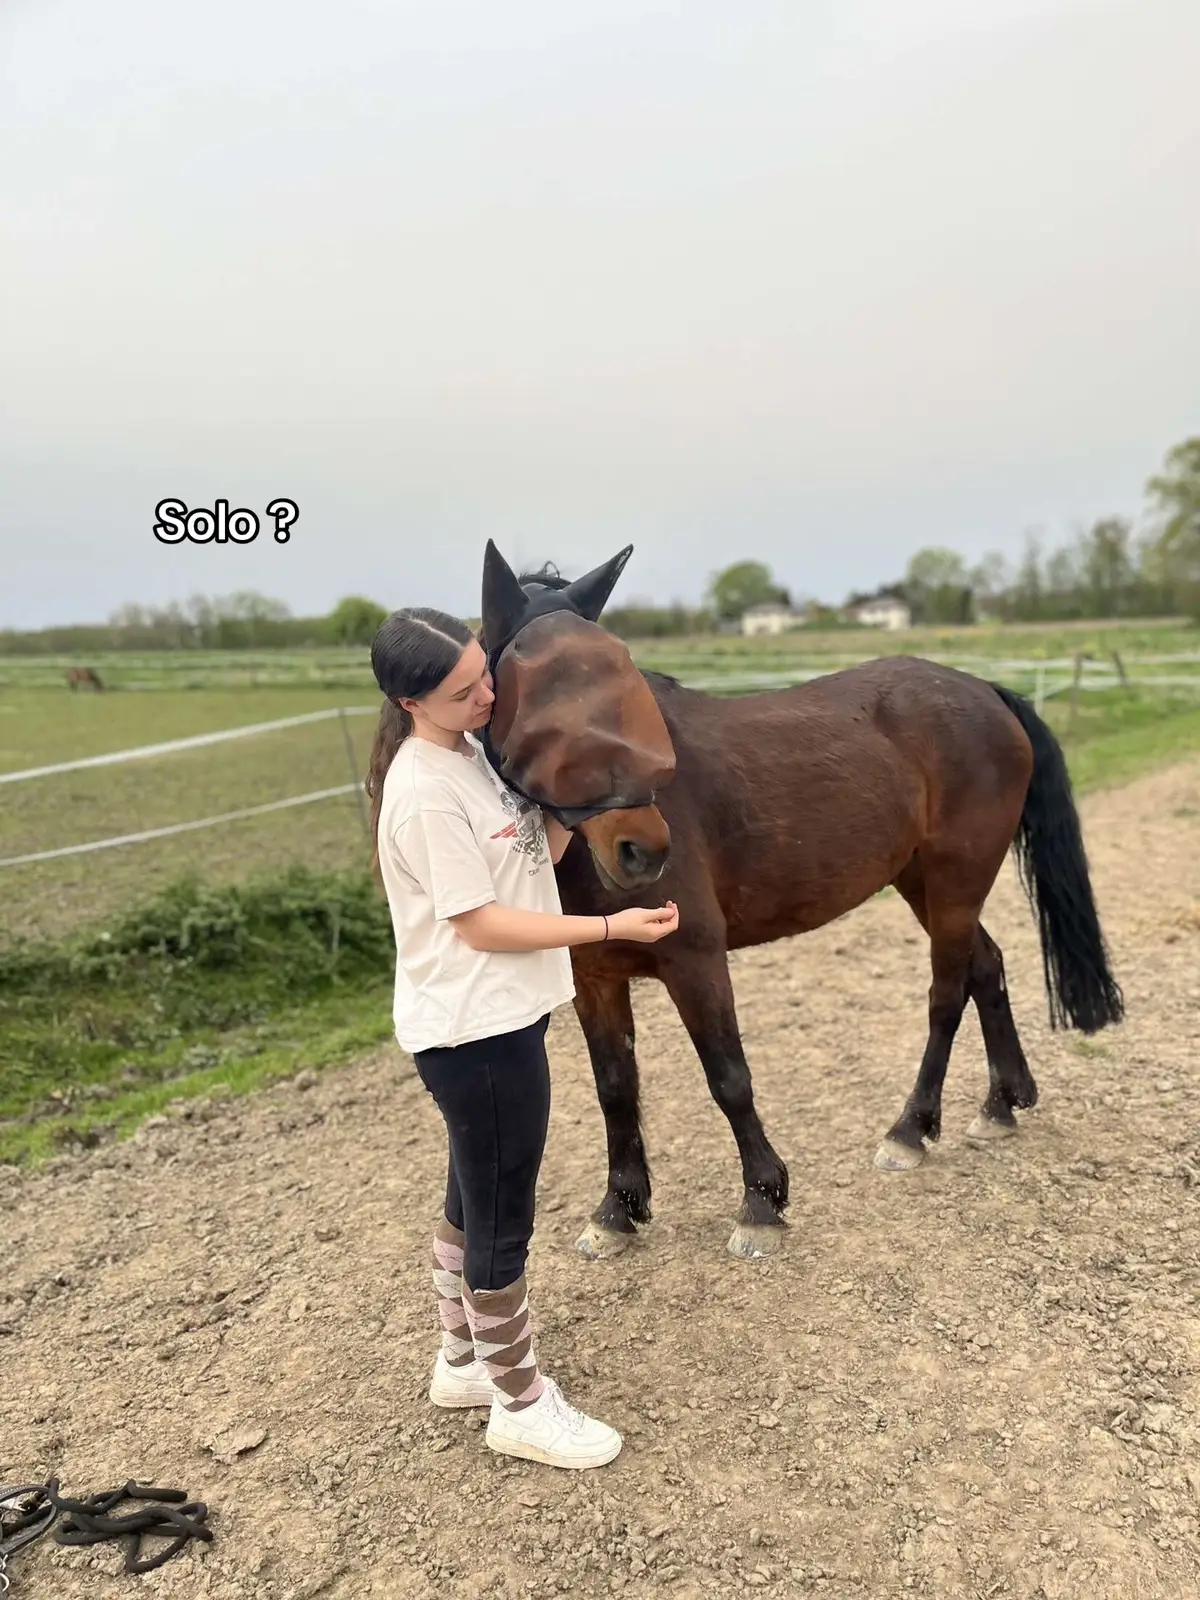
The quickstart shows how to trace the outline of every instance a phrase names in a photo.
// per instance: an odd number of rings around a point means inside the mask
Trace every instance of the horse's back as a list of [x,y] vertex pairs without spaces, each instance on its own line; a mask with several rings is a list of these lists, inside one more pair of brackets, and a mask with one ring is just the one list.
[[989,682],[974,675],[918,657],[898,656],[879,658],[834,672],[795,687],[741,698],[735,719],[739,742],[751,743],[781,730],[790,730],[791,738],[819,744],[825,752],[865,750],[879,735],[900,755],[902,762],[942,779],[971,771],[985,781],[1001,780],[1027,763],[1030,750],[1024,730]]
[[1028,779],[1029,745],[1017,721],[987,682],[917,657],[895,657],[866,662],[789,689],[729,699],[695,696],[671,709],[678,764],[673,796],[665,795],[665,812],[688,812],[683,833],[703,830],[713,880],[727,920],[730,947],[818,926],[852,908],[890,882],[922,846],[980,822],[987,834],[1015,825]]
[[874,677],[880,691],[876,707],[876,722],[909,759],[919,763],[936,791],[938,807],[944,813],[975,811],[1003,799],[1019,813],[1032,771],[1032,749],[1027,734],[991,683],[975,675],[919,658],[898,657],[867,664],[885,669]]

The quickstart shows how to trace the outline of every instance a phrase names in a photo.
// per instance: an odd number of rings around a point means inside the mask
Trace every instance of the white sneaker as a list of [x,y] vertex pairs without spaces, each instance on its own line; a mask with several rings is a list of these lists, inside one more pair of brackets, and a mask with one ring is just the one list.
[[484,1364],[477,1359],[467,1365],[459,1367],[451,1366],[447,1361],[443,1349],[439,1350],[429,1390],[429,1398],[433,1404],[447,1408],[466,1408],[491,1405],[496,1394]]
[[567,1469],[582,1469],[602,1466],[612,1461],[622,1449],[622,1438],[615,1430],[570,1406],[553,1380],[544,1377],[544,1391],[535,1403],[517,1412],[506,1410],[498,1397],[494,1399],[485,1442],[496,1452]]

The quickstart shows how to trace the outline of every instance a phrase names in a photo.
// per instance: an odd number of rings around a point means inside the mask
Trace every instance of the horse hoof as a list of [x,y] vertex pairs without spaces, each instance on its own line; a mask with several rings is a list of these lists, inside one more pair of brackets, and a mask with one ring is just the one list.
[[784,1231],[782,1227],[773,1225],[737,1224],[727,1246],[728,1253],[738,1259],[751,1260],[763,1259],[779,1252],[782,1248]]
[[874,1166],[881,1171],[890,1172],[900,1172],[914,1169],[922,1163],[926,1153],[923,1146],[913,1147],[888,1137],[880,1146],[874,1158]]
[[593,1222],[588,1225],[576,1243],[577,1252],[589,1260],[598,1261],[614,1259],[628,1249],[634,1238],[633,1234],[608,1229]]
[[1018,1133],[1016,1122],[1006,1123],[989,1118],[981,1112],[975,1116],[967,1130],[966,1137],[969,1143],[986,1144],[1013,1137]]

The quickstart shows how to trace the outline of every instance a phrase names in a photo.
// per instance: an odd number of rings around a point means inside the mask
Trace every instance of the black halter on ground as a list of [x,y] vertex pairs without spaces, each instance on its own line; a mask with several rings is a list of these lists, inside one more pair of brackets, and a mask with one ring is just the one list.
[[[201,1501],[189,1501],[184,1490],[143,1485],[129,1479],[122,1487],[73,1500],[60,1494],[60,1479],[52,1478],[45,1484],[20,1486],[0,1490],[0,1593],[6,1592],[10,1582],[4,1570],[8,1557],[44,1535],[61,1516],[53,1538],[61,1546],[84,1546],[117,1539],[128,1540],[123,1571],[141,1575],[161,1567],[193,1538],[211,1542],[215,1534],[206,1524],[209,1508]],[[170,1542],[152,1556],[140,1556],[143,1538],[168,1537]],[[109,1515],[117,1505],[124,1501],[158,1502],[120,1516]],[[16,1504],[17,1511],[5,1513],[4,1507]]]
[[[654,796],[613,798],[573,807],[556,805],[525,791],[503,772],[500,756],[492,743],[490,721],[478,737],[490,765],[504,784],[520,797],[539,807],[570,830],[598,815],[614,810],[625,810],[654,804]],[[529,624],[537,618],[559,612],[582,615],[562,591],[542,584],[530,583],[524,591],[531,596],[530,606],[515,629],[494,648],[487,640],[487,662],[494,681],[497,677],[501,658]]]

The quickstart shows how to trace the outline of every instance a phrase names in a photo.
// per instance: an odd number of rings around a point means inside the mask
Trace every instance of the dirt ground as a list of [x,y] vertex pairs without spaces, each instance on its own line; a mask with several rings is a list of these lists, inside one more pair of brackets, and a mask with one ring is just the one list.
[[1016,1139],[981,1152],[963,1139],[987,1082],[977,1023],[969,1013],[951,1064],[942,1141],[916,1173],[882,1175],[871,1156],[910,1088],[924,1038],[927,946],[901,900],[889,895],[806,939],[743,954],[734,963],[739,1009],[765,1123],[792,1170],[791,1231],[779,1257],[746,1264],[724,1252],[739,1192],[735,1151],[674,1011],[653,986],[636,1003],[657,1219],[615,1262],[585,1263],[573,1243],[603,1190],[604,1136],[582,1041],[569,1008],[551,1028],[555,1101],[531,1271],[540,1357],[571,1397],[624,1430],[627,1448],[609,1469],[575,1475],[503,1460],[484,1449],[481,1414],[441,1414],[424,1397],[437,1335],[426,1263],[445,1162],[437,1115],[399,1051],[238,1102],[205,1102],[148,1125],[129,1143],[65,1159],[35,1177],[0,1174],[0,1481],[61,1476],[67,1494],[110,1488],[130,1478],[182,1487],[209,1504],[215,1535],[147,1577],[121,1577],[119,1548],[61,1549],[47,1541],[12,1560],[13,1600],[96,1600],[108,1594],[260,1600],[675,1595],[1027,1597],[1031,1600],[1191,1600],[1200,1583],[1200,762],[1086,802],[1084,834],[1130,1020],[1093,1041],[1048,1032],[1034,928],[1010,865],[994,893],[986,923],[1005,949],[1015,1012],[1043,1098]]

